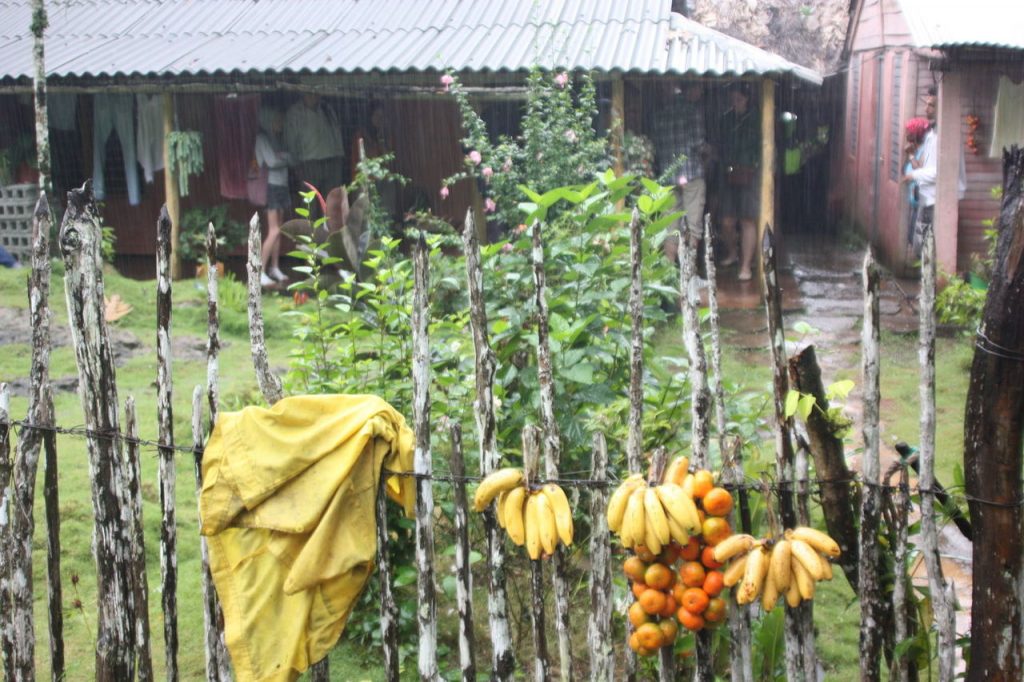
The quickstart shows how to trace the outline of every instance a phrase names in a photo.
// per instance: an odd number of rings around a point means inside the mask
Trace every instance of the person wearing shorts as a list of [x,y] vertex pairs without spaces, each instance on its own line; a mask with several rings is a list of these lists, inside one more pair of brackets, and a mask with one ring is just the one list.
[[[742,281],[750,280],[757,239],[757,222],[760,205],[760,192],[759,173],[761,146],[760,121],[752,107],[749,84],[738,81],[729,87],[731,107],[723,116],[720,131],[721,137],[718,147],[721,151],[721,163],[726,175],[721,197],[722,237],[725,256],[721,264],[726,267],[739,262],[738,279]],[[739,228],[739,254],[737,259],[737,224]]]
[[281,226],[284,216],[291,211],[291,200],[288,185],[288,167],[291,160],[289,153],[285,151],[281,135],[284,125],[284,117],[280,110],[265,108],[260,111],[261,130],[256,139],[255,146],[255,156],[257,164],[268,168],[267,182],[266,222],[268,226],[267,235],[262,245],[262,264],[261,285],[265,287],[286,281],[288,277],[279,268]]

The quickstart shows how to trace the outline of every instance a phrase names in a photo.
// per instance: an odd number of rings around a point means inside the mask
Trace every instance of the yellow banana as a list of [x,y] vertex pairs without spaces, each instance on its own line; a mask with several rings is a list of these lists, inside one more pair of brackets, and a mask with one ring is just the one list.
[[537,493],[532,496],[537,499],[535,505],[537,509],[536,513],[539,524],[539,534],[541,545],[545,555],[553,555],[558,543],[558,537],[554,512],[551,507],[546,496],[542,493]]
[[688,458],[684,456],[678,456],[671,461],[666,470],[663,476],[662,482],[679,484],[684,478],[688,472],[689,462]]
[[738,583],[744,575],[747,559],[747,555],[736,558],[730,562],[723,575],[723,584],[727,587],[733,587]]
[[714,559],[721,564],[736,556],[749,551],[755,545],[755,538],[748,534],[735,534],[723,540],[714,547]]
[[526,500],[525,509],[525,538],[527,551],[531,560],[536,560],[540,558],[542,551],[542,546],[540,536],[540,528],[541,522],[539,516],[539,509],[537,501],[539,495],[530,494]]
[[776,542],[772,548],[770,566],[770,573],[780,592],[784,592],[789,588],[791,572],[791,546],[788,540],[783,539]]
[[778,600],[779,594],[779,588],[775,581],[770,569],[766,574],[761,592],[761,606],[767,613],[773,610]]
[[503,503],[505,528],[508,535],[512,542],[518,546],[523,546],[526,540],[526,535],[524,523],[524,509],[528,494],[525,486],[519,486],[507,492]]
[[833,579],[833,570],[831,562],[826,558],[819,554],[820,563],[822,568],[822,576],[821,580],[828,581]]
[[823,576],[823,572],[820,557],[810,545],[803,541],[798,539],[794,539],[790,542],[793,559],[800,563],[814,580],[820,580]]
[[791,539],[798,539],[804,541],[814,549],[819,552],[833,558],[839,557],[841,553],[839,545],[827,534],[811,527],[798,527],[793,529],[789,535]]
[[682,488],[674,484],[669,483],[658,486],[655,490],[662,501],[665,512],[674,517],[679,524],[693,534],[699,534],[701,527],[699,515],[695,504],[691,496],[687,495]]
[[644,497],[646,486],[642,486],[637,488],[631,493],[623,520],[620,536],[624,545],[629,548],[643,544],[645,540]]
[[645,513],[644,540],[642,543],[647,550],[654,554],[660,554],[662,547],[659,537],[651,525],[650,520]]
[[740,584],[737,595],[737,604],[751,604],[758,596],[763,585],[768,569],[768,557],[763,547],[756,547],[748,553],[743,579]]
[[789,586],[785,593],[785,597],[787,605],[792,608],[799,606],[802,600],[797,580],[792,571],[789,580]]
[[815,582],[811,575],[799,560],[794,560],[792,563],[793,579],[797,585],[799,594],[802,600],[809,600],[813,599],[815,588]]
[[545,495],[554,515],[558,537],[565,546],[572,546],[574,530],[572,512],[568,499],[565,493],[558,485],[550,483],[544,485],[541,492]]
[[609,530],[614,533],[618,533],[621,529],[623,519],[628,501],[632,493],[643,481],[642,475],[638,474],[634,474],[625,480],[615,491],[610,498],[607,507],[607,517]]
[[684,493],[691,499],[693,499],[693,494],[695,482],[693,474],[687,473],[684,477],[682,482],[679,484]]
[[668,545],[671,540],[671,535],[666,516],[662,503],[655,489],[649,487],[645,489],[644,503],[645,511],[645,521],[648,529],[648,533],[653,531],[657,538],[660,546]]
[[521,469],[515,468],[503,468],[493,472],[483,479],[476,490],[474,498],[474,510],[481,513],[500,493],[521,485],[523,481],[523,474]]
[[677,543],[682,546],[686,546],[689,542],[690,536],[686,529],[680,524],[670,515],[666,513],[666,519],[669,527],[671,538]]
[[506,526],[504,519],[504,507],[505,499],[509,491],[503,491],[498,494],[495,505],[496,517],[499,527],[504,529]]

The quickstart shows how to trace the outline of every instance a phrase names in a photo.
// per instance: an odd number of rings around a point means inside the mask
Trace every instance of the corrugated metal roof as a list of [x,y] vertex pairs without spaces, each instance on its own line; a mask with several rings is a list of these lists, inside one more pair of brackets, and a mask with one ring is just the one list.
[[916,46],[923,48],[964,47],[988,47],[1024,50],[1024,3],[1019,0],[972,0],[968,3],[952,0],[898,0]]
[[[49,3],[46,57],[48,74],[59,77],[208,75],[252,72],[281,73],[438,72],[443,70],[514,73],[538,64],[542,67],[657,74],[790,74],[820,84],[821,75],[746,43],[724,35],[671,12],[669,0],[67,0]],[[27,78],[32,73],[31,0],[0,0],[0,79]]]

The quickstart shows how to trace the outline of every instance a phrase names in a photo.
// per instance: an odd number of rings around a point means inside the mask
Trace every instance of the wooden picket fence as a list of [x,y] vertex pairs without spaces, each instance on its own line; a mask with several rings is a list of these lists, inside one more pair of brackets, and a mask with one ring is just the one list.
[[[35,679],[32,548],[35,475],[41,450],[45,453],[50,658],[54,681],[64,677],[57,473],[55,434],[72,433],[87,439],[94,505],[99,614],[94,677],[100,681],[153,680],[141,516],[139,447],[155,446],[159,457],[161,594],[166,679],[178,680],[177,551],[175,457],[184,452],[194,457],[197,492],[204,435],[217,418],[219,341],[216,268],[208,267],[207,382],[194,390],[190,443],[172,433],[170,223],[165,209],[157,220],[157,284],[158,434],[155,442],[139,439],[132,398],[127,398],[123,429],[110,344],[104,319],[100,224],[88,185],[71,193],[59,240],[85,420],[84,429],[64,429],[54,423],[49,376],[49,214],[45,196],[40,198],[35,215],[32,269],[29,288],[33,333],[30,407],[25,420],[11,419],[6,388],[0,389],[0,634],[6,680]],[[488,647],[476,643],[466,485],[500,466],[494,398],[495,355],[490,346],[479,246],[471,212],[462,233],[475,356],[475,412],[480,472],[466,472],[460,424],[451,424],[450,472],[434,474],[429,415],[428,250],[422,235],[414,244],[413,379],[414,478],[417,493],[415,527],[417,667],[421,680],[439,680],[433,488],[450,485],[453,496],[460,678],[473,681],[488,669],[493,680],[510,680],[525,673],[537,680],[584,678],[583,661],[590,680],[638,679],[637,661],[622,641],[615,641],[612,544],[605,517],[608,488],[615,485],[603,434],[594,434],[591,474],[584,480],[560,478],[561,441],[554,410],[556,399],[549,346],[542,222],[532,225],[532,256],[538,326],[537,360],[541,402],[538,425],[522,433],[525,474],[532,483],[547,480],[588,489],[591,529],[588,551],[589,607],[586,620],[587,652],[573,649],[569,555],[561,547],[551,561],[530,561],[532,660],[517,659],[509,618],[508,556],[493,508],[484,511]],[[897,578],[892,596],[883,592],[877,534],[883,518],[897,530],[896,558],[906,558],[909,499],[906,466],[883,477],[878,465],[879,274],[869,252],[864,262],[864,472],[859,479],[846,470],[841,443],[825,424],[807,423],[808,445],[785,413],[785,399],[791,385],[827,404],[812,350],[786,358],[774,238],[769,227],[763,243],[763,267],[773,375],[777,513],[785,527],[809,523],[811,488],[820,493],[829,530],[844,547],[840,564],[861,599],[861,679],[879,680],[886,627],[898,641],[908,633],[907,580]],[[710,434],[717,435],[723,483],[737,496],[734,527],[752,532],[749,491],[762,489],[744,475],[740,443],[727,435],[712,238],[705,219],[710,350],[699,321],[695,249],[685,249],[680,271],[681,308],[691,390],[692,464],[708,468]],[[940,679],[951,679],[953,662],[952,597],[939,568],[932,496],[934,442],[921,442],[922,550],[927,560],[939,637]],[[630,473],[642,472],[643,347],[642,224],[635,211],[631,223],[631,383],[626,459]],[[383,662],[387,680],[399,680],[399,611],[393,588],[394,568],[390,560],[385,495],[379,494],[376,508]],[[260,227],[254,215],[249,238],[248,297],[252,357],[258,384],[268,405],[283,397],[281,381],[271,373],[263,338],[260,280]],[[785,670],[789,680],[816,680],[818,673],[812,601],[785,612]],[[207,680],[229,680],[232,674],[203,537],[189,539],[201,545]],[[757,608],[731,604],[728,626],[732,680],[753,681],[751,622]],[[923,372],[934,382],[934,238],[925,237],[921,348]],[[713,680],[711,635],[705,630],[696,636],[696,678]],[[675,656],[664,648],[659,659],[659,680],[676,679]],[[648,478],[659,481],[667,453],[660,449],[649,464]],[[891,674],[897,679],[911,679],[910,662],[895,657]],[[211,225],[207,243],[209,264],[216,261],[216,239]],[[325,660],[313,666],[312,679],[329,679]],[[11,430],[19,430],[17,458],[10,458]],[[934,404],[926,400],[922,410],[934,421]],[[817,480],[811,480],[809,458],[814,458]],[[546,610],[554,614],[554,628],[545,623]],[[549,654],[548,631],[557,638]]]

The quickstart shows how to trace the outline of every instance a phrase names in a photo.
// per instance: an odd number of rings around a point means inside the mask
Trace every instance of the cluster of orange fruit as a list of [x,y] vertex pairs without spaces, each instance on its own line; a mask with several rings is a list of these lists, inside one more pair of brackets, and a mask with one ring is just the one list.
[[695,502],[700,523],[700,532],[690,536],[684,544],[675,538],[656,555],[640,544],[633,547],[633,554],[624,561],[623,569],[630,582],[635,601],[629,608],[628,617],[633,629],[629,642],[630,647],[640,656],[651,655],[662,647],[674,645],[679,624],[691,631],[714,627],[726,619],[727,603],[722,593],[726,586],[721,562],[715,560],[713,547],[733,534],[726,516],[732,511],[733,502],[731,494],[723,488],[715,486],[713,474],[705,469],[689,474],[687,458],[679,457],[668,467],[662,485],[677,485]]

